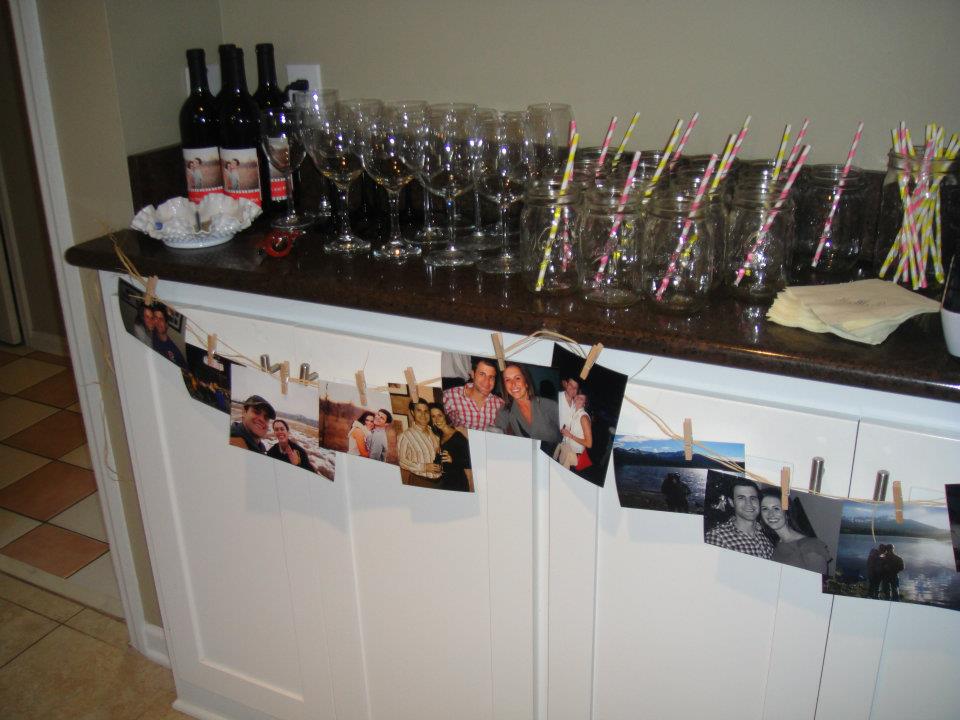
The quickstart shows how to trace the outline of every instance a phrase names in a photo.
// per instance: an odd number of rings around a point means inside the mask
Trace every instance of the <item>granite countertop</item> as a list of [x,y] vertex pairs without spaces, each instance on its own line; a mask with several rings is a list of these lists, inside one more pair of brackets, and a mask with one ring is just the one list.
[[507,279],[484,276],[471,269],[433,271],[431,278],[420,260],[400,266],[366,257],[352,259],[323,254],[318,236],[301,236],[289,257],[272,259],[256,250],[264,231],[253,229],[218,247],[199,250],[172,250],[136,231],[124,230],[73,246],[66,254],[67,261],[80,267],[123,272],[112,245],[114,238],[142,275],[157,275],[161,279],[522,334],[548,328],[587,344],[602,342],[605,347],[942,400],[960,402],[960,361],[948,355],[938,314],[927,314],[907,321],[879,346],[870,346],[774,324],[765,319],[766,307],[744,305],[729,299],[714,299],[706,309],[689,319],[656,314],[645,304],[614,310],[593,306],[574,296],[546,298],[526,291],[516,276]]

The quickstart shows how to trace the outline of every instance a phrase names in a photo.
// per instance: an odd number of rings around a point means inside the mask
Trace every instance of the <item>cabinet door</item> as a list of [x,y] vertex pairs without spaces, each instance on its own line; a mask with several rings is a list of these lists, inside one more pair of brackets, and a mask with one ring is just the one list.
[[[935,719],[957,717],[960,696],[960,612],[920,605],[836,596],[827,647],[817,717],[872,720]],[[860,424],[850,497],[872,499],[877,471],[888,470],[890,483],[898,479],[902,483],[904,500],[943,500],[943,483],[960,481],[960,438],[864,422]],[[886,497],[892,501],[892,484]]]

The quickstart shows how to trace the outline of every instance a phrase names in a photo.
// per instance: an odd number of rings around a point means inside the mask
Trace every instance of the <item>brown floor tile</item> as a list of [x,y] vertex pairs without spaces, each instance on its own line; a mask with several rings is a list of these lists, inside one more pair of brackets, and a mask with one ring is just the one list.
[[0,367],[15,360],[20,356],[1,350],[0,351]]
[[57,623],[47,618],[32,612],[7,601],[0,599],[0,668],[57,627]]
[[55,461],[45,465],[10,485],[0,489],[0,507],[38,520],[45,521],[62,512],[96,491],[96,483],[93,473],[89,470],[70,464]]
[[5,439],[4,443],[14,447],[47,457],[58,458],[83,444],[86,440],[81,416],[69,411],[62,410]]
[[0,553],[62,578],[68,577],[108,551],[109,547],[106,543],[51,525],[44,524],[0,549]]
[[64,370],[61,366],[33,359],[23,357],[0,367],[0,391],[9,394],[15,394],[41,381],[60,373]]
[[122,621],[112,618],[90,609],[85,609],[64,623],[73,628],[121,649],[126,648],[129,644],[129,637],[126,624]]
[[4,573],[0,573],[0,597],[22,607],[59,622],[64,622],[84,609],[81,605],[62,597],[20,580]]
[[65,370],[18,393],[19,397],[60,408],[67,408],[78,401],[78,395],[73,375],[70,370]]
[[25,356],[29,358],[67,367],[71,366],[71,361],[69,357],[54,354],[41,351],[32,351]]

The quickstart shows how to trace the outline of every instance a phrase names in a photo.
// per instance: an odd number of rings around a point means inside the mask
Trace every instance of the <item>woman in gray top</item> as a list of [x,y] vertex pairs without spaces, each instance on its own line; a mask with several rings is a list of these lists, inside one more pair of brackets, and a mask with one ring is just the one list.
[[784,512],[781,502],[781,490],[777,488],[763,488],[760,505],[760,517],[763,524],[775,533],[776,544],[771,559],[775,561],[815,572],[824,575],[828,573],[828,566],[832,559],[830,551],[826,544],[815,536],[809,535],[800,530],[792,514],[799,505],[799,500],[791,500],[789,509]]
[[532,378],[526,368],[516,364],[507,364],[502,374],[506,394],[505,405],[497,414],[493,428],[511,435],[536,439],[551,443],[558,443],[561,439],[559,424],[559,409],[556,401],[534,395]]

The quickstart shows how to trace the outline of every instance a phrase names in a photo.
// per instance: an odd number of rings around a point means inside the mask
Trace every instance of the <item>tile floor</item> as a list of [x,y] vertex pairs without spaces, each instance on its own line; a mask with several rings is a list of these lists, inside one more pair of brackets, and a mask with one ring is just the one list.
[[0,346],[0,570],[116,616],[123,616],[117,583],[112,567],[105,529],[69,358],[12,346]]
[[128,645],[127,631],[123,622],[0,572],[0,716],[5,720],[180,720],[188,717],[170,707],[177,694],[170,671],[146,659]]

